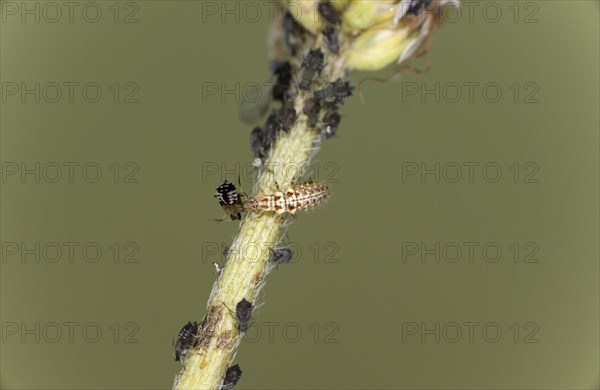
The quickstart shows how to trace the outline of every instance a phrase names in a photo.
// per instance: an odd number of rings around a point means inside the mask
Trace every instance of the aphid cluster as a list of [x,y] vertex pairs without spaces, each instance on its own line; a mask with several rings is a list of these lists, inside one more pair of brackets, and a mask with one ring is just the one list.
[[263,127],[255,127],[252,131],[250,137],[250,141],[252,149],[256,158],[262,160],[266,157],[277,137],[278,131],[283,131],[287,132],[293,125],[297,118],[297,113],[291,101],[287,100],[281,108],[273,110],[267,119]]
[[[305,100],[303,111],[307,118],[307,123],[309,127],[321,129],[321,134],[326,138],[332,137],[336,132],[341,120],[341,116],[337,111],[338,105],[353,94],[354,87],[347,81],[340,78],[316,90],[311,98]],[[330,1],[319,2],[318,8],[320,16],[327,24],[322,31],[324,42],[332,53],[339,53],[339,46],[337,26],[341,20],[339,12]],[[303,90],[309,90],[311,85],[320,74],[325,64],[325,56],[320,47],[309,51],[304,58],[301,65],[302,73],[298,87]],[[253,148],[257,156],[263,149],[259,147]]]
[[[345,99],[352,96],[354,88],[349,82],[342,79],[338,79],[333,82],[328,84],[323,88],[315,91],[313,98],[307,100],[304,108],[304,112],[307,116],[309,126],[314,127],[319,126],[322,136],[329,138],[335,134],[341,121],[341,116],[338,112],[338,104],[342,104]],[[321,110],[324,112],[320,123],[318,123],[319,117]]]
[[[293,96],[289,95],[293,76],[292,66],[289,61],[283,61],[273,61],[271,67],[275,81],[270,90],[270,99],[264,99],[257,103],[261,107],[245,108],[249,113],[260,114],[253,119],[257,120],[267,111],[272,101],[279,101],[283,105],[279,108],[273,109],[263,126],[257,126],[251,131],[250,138],[251,147],[255,157],[254,165],[260,168],[278,136],[279,131],[289,131],[296,121],[298,114],[294,107]],[[285,12],[282,22],[282,26],[284,46],[292,57],[296,56],[299,49],[303,45],[307,31],[298,23],[290,12]],[[255,116],[244,113],[244,117]],[[249,118],[246,122],[252,122]]]
[[326,1],[319,3],[318,8],[319,14],[324,21],[328,23],[322,32],[325,43],[330,51],[335,54],[339,54],[339,42],[338,31],[335,25],[341,24],[341,16],[339,12],[331,2]]
[[243,372],[240,368],[238,364],[229,367],[226,372],[224,376],[222,385],[221,390],[231,390],[239,381]]
[[[281,107],[272,110],[263,126],[255,126],[250,133],[250,144],[255,157],[254,165],[258,167],[262,166],[278,136],[280,131],[287,132],[292,128],[300,114],[305,114],[308,120],[308,126],[312,128],[320,128],[322,135],[326,138],[333,136],[338,128],[341,118],[337,111],[338,104],[342,103],[345,98],[351,96],[354,88],[346,81],[339,79],[315,91],[312,97],[306,98],[302,113],[297,112],[294,106],[295,101],[294,89],[290,88],[293,77],[293,68],[289,61],[273,61],[272,68],[275,82],[271,89],[272,100],[281,102]],[[318,5],[319,15],[326,24],[322,32],[324,42],[331,53],[339,53],[338,27],[341,22],[341,15],[331,1],[321,1]],[[325,54],[321,48],[313,48],[305,55],[300,66],[300,75],[297,88],[304,91],[309,91],[314,82],[318,79],[325,65]],[[296,22],[290,13],[286,12],[283,19],[283,28],[285,43],[292,55],[296,54],[303,41],[302,37],[305,33],[303,27]]]
[[[354,88],[349,82],[339,79],[315,91],[313,97],[306,100],[303,111],[307,118],[309,127],[320,128],[322,137],[331,138],[336,132],[341,120],[341,115],[337,112],[338,104],[342,104],[344,99],[352,95]],[[329,1],[321,1],[318,5],[318,11],[322,21],[326,23],[322,31],[323,41],[331,53],[338,54],[340,49],[338,28],[341,21],[341,14],[333,3]],[[315,74],[319,75],[324,65],[324,55],[320,49],[314,49],[309,52],[304,59],[302,65],[304,71],[299,87],[308,91]]]
[[254,198],[249,198],[247,202],[248,210],[252,212],[263,211],[272,211],[278,214],[289,213],[293,215],[299,210],[305,210],[316,207],[326,199],[329,195],[329,188],[323,183],[314,183],[307,183],[292,185],[284,191],[278,190],[271,195],[265,195]]
[[175,353],[174,357],[175,361],[185,360],[186,357],[189,351],[195,344],[199,328],[199,324],[196,322],[188,322],[180,331],[178,335],[177,339],[174,344]]
[[241,213],[245,210],[241,199],[241,195],[239,194],[235,185],[226,180],[217,188],[214,196],[218,199],[219,203],[225,212],[230,216],[231,220],[241,220],[242,217]]
[[289,90],[292,80],[292,69],[289,62],[275,62],[273,65],[273,70],[276,81],[272,87],[271,94],[274,101],[279,101],[283,104],[280,108],[272,110],[265,123],[262,127],[258,126],[253,129],[250,135],[250,143],[256,159],[258,159],[262,162],[267,155],[277,137],[279,131],[288,131],[296,121],[297,117],[297,113],[294,107],[293,96],[290,96]]

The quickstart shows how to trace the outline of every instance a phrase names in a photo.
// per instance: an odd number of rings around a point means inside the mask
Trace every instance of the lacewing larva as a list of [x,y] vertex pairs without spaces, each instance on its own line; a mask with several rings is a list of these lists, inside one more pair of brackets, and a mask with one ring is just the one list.
[[289,213],[293,215],[299,210],[305,210],[317,207],[320,204],[329,196],[329,188],[323,183],[308,182],[301,184],[293,184],[284,191],[277,191],[270,195],[265,195],[254,198],[249,198],[247,201],[248,211],[252,212],[263,211],[272,211],[278,214]]

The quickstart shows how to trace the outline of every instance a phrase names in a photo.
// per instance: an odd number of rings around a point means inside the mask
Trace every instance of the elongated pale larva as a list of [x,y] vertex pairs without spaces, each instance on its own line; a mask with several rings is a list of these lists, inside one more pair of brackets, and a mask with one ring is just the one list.
[[255,198],[249,198],[247,202],[248,211],[254,212],[262,210],[265,211],[272,211],[278,214],[289,213],[294,214],[299,210],[305,210],[316,207],[324,201],[329,195],[329,188],[323,183],[314,183],[307,183],[292,185],[284,191],[277,191],[271,195],[266,195]]

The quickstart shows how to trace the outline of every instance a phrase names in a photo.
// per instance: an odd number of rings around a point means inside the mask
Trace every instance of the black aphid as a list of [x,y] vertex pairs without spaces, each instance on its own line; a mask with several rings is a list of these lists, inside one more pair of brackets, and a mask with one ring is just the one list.
[[252,131],[250,135],[250,141],[252,149],[254,153],[255,157],[262,159],[266,156],[265,145],[265,139],[262,129],[259,127],[255,127]]
[[188,322],[180,331],[177,339],[174,346],[175,348],[175,355],[174,357],[175,361],[185,360],[185,358],[188,352],[194,345],[196,340],[196,336],[198,332],[199,326],[198,322]]
[[291,66],[289,62],[276,62],[273,66],[274,70],[274,74],[276,77],[276,82],[273,86],[272,91],[272,96],[274,100],[278,100],[284,102],[286,95],[291,83],[292,77],[292,70]]
[[289,248],[280,248],[276,250],[273,250],[273,254],[272,258],[275,263],[278,264],[286,264],[290,262],[292,260],[293,256],[293,251]]
[[224,210],[231,218],[231,220],[242,220],[241,212],[244,211],[243,203],[235,185],[225,180],[216,190],[215,196]]
[[299,48],[302,44],[305,29],[298,23],[290,12],[286,12],[283,19],[284,40],[286,45],[289,50],[291,55],[294,56],[296,55]]
[[319,13],[327,22],[332,23],[336,23],[336,24],[341,22],[341,17],[338,11],[331,2],[327,1],[319,3],[318,8]]
[[302,75],[302,78],[299,84],[299,88],[304,90],[308,90],[313,79],[315,74],[319,75],[324,65],[324,54],[320,48],[310,50],[303,60],[302,64],[302,68],[304,68]]
[[349,82],[339,79],[329,84],[324,88],[320,90],[315,91],[314,97],[316,101],[331,103],[341,103],[346,98],[352,95],[354,88]]
[[327,138],[334,136],[340,123],[341,119],[341,115],[336,111],[332,111],[327,113],[324,117],[321,125],[322,130],[322,134]]
[[224,376],[223,381],[222,390],[231,390],[239,381],[243,372],[240,368],[238,364],[229,367],[226,372]]
[[265,144],[265,149],[268,150],[270,149],[272,144],[275,140],[277,136],[277,133],[280,129],[280,110],[273,110],[267,119],[263,127],[264,140]]
[[238,322],[238,330],[241,332],[246,332],[249,326],[249,321],[250,323],[253,307],[252,303],[251,303],[244,298],[236,305],[236,318]]
[[325,27],[323,31],[323,34],[324,40],[326,44],[331,52],[336,54],[339,53],[339,44],[338,33],[336,29],[332,26],[330,25],[326,27]]
[[303,108],[304,113],[308,119],[308,123],[309,127],[315,127],[318,121],[318,117],[321,109],[321,104],[313,98],[307,99]]
[[281,108],[280,115],[280,128],[287,132],[291,128],[295,122],[297,118],[297,113],[293,105],[288,103]]

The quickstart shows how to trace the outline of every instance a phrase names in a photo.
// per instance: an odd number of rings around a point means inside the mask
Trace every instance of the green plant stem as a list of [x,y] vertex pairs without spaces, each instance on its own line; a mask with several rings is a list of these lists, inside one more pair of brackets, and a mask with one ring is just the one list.
[[[237,329],[237,322],[234,315],[236,304],[244,298],[255,305],[268,273],[273,267],[270,249],[277,243],[283,232],[285,219],[270,212],[248,213],[241,225],[241,229],[231,248],[226,265],[215,285],[208,303],[208,312],[203,322],[196,349],[188,355],[183,369],[176,380],[175,389],[218,389],[227,369],[231,365],[241,339],[243,335]],[[288,133],[281,132],[266,163],[259,176],[257,183],[257,194],[267,194],[273,192],[277,186],[284,189],[296,179],[302,177],[312,157],[318,149],[320,141],[320,130],[308,127],[306,117],[302,112],[306,99],[312,96],[312,92],[300,91],[294,103],[298,118]],[[345,76],[346,69],[344,56],[342,51],[339,56],[328,56],[328,61],[321,74],[322,79],[329,82]]]

